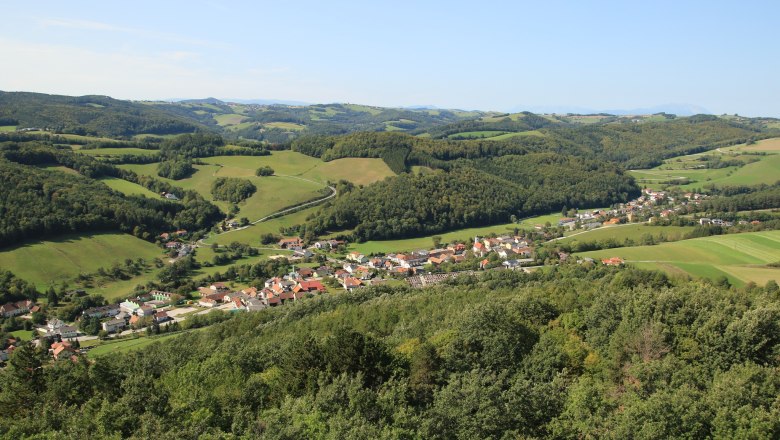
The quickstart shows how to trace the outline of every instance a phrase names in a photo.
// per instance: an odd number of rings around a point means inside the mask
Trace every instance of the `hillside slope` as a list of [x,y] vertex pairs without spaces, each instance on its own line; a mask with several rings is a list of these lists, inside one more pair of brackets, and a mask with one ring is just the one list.
[[732,291],[693,281],[674,285],[659,273],[572,265],[530,275],[507,271],[486,273],[480,281],[464,277],[453,285],[423,290],[383,287],[321,297],[262,312],[240,315],[208,329],[162,340],[138,352],[97,357],[94,363],[62,361],[36,375],[30,349],[17,349],[10,367],[1,371],[0,435],[10,439],[37,436],[128,438],[430,438],[434,439],[519,438],[773,438],[780,434],[780,304],[776,292],[760,288]]

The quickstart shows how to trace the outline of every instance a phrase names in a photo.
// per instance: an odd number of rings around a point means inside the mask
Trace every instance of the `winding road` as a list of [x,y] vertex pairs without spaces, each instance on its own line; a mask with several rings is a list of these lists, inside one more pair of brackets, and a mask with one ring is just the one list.
[[[334,186],[326,185],[331,191],[331,194],[325,197],[311,201],[275,212],[252,222],[249,225],[233,229],[216,234],[216,236],[222,235],[246,229],[252,225],[263,222],[276,217],[282,216],[288,213],[302,208],[319,204],[328,200],[336,196],[337,194],[337,190]],[[277,177],[283,177],[296,179],[315,184],[321,184],[323,183],[293,175],[274,175]],[[207,245],[204,241],[207,236],[197,242],[200,245]]]

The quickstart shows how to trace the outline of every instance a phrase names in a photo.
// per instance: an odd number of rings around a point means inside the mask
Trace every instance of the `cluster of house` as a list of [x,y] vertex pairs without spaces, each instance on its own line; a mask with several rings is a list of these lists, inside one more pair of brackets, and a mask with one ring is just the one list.
[[40,328],[39,331],[47,338],[63,340],[78,337],[78,331],[76,327],[67,324],[58,318],[53,319],[49,320],[45,327]]
[[160,234],[159,239],[163,243],[165,248],[170,251],[175,251],[178,253],[177,257],[184,257],[192,253],[194,248],[192,245],[179,241],[179,239],[187,235],[189,231],[182,229],[171,232],[167,232]]
[[83,317],[106,319],[101,324],[101,329],[109,333],[113,333],[121,331],[128,327],[136,324],[144,318],[150,318],[152,323],[160,324],[172,320],[163,308],[177,303],[183,299],[182,295],[156,290],[152,290],[146,294],[129,298],[118,304],[90,308],[82,312]]
[[[476,257],[485,257],[494,252],[503,260],[502,265],[507,268],[514,269],[534,261],[533,256],[534,252],[528,241],[523,236],[499,236],[501,237],[482,238],[476,237],[472,247],[472,251]],[[480,267],[484,268],[489,264],[489,260],[486,258],[480,262]]]
[[266,280],[262,288],[251,287],[237,291],[233,291],[223,283],[215,283],[209,286],[200,288],[201,297],[198,302],[200,306],[210,308],[228,304],[230,309],[236,310],[257,311],[269,307],[273,307],[300,299],[307,295],[324,293],[328,289],[318,280],[313,278],[316,272],[310,268],[301,268],[283,277],[276,277]]
[[[557,225],[572,230],[579,228],[587,230],[607,226],[615,225],[625,221],[630,222],[652,219],[655,214],[662,218],[667,218],[689,204],[698,204],[708,196],[691,192],[682,194],[679,200],[665,191],[658,191],[650,189],[644,189],[641,196],[626,203],[618,204],[614,209],[585,211],[578,213],[573,217],[560,218]],[[671,202],[673,207],[659,210],[659,202]],[[536,225],[536,229],[543,229],[543,225]]]
[[40,307],[35,304],[32,300],[24,300],[16,302],[10,302],[0,306],[0,315],[4,318],[9,318],[17,316],[24,315],[28,313],[33,313],[40,310]]
[[[699,218],[699,225],[708,225],[726,227],[730,227],[734,226],[734,223],[730,221],[725,221],[721,219],[717,218]],[[759,224],[759,221],[754,221],[750,224]],[[740,221],[741,224],[746,224],[749,222],[744,221]]]

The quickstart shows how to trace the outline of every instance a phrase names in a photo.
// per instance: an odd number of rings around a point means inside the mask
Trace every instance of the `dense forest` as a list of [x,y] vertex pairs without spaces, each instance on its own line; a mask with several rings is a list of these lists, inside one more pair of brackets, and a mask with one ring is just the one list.
[[16,120],[20,128],[32,128],[47,129],[57,132],[87,135],[125,137],[144,133],[161,135],[192,132],[205,127],[192,120],[163,111],[152,106],[114,99],[104,96],[86,96],[76,97],[20,92],[0,92],[0,117]]
[[[613,167],[575,161],[570,163],[551,157],[528,156],[532,161],[518,156],[516,166],[536,166],[539,171],[529,170],[534,180],[526,179],[521,175],[507,172],[508,181],[492,170],[488,172],[466,165],[453,168],[450,172],[438,171],[433,173],[414,175],[408,173],[386,179],[363,188],[341,193],[333,202],[328,204],[307,223],[307,230],[317,234],[327,231],[354,229],[353,234],[357,240],[383,239],[424,235],[466,227],[508,222],[512,216],[520,217],[553,210],[560,210],[562,206],[607,206],[639,194],[639,189],[632,180]],[[573,178],[583,178],[574,185],[567,173]]]
[[325,295],[257,313],[235,315],[227,321],[154,344],[141,351],[99,357],[93,362],[64,360],[43,368],[41,354],[26,344],[15,351],[0,377],[0,435],[9,438],[148,438],[223,439],[378,438],[487,439],[518,438],[775,438],[780,436],[780,303],[776,285],[730,288],[699,281],[672,280],[657,272],[574,265],[551,268],[531,274],[506,271],[487,272],[478,279],[463,277],[441,286],[424,289],[374,287],[337,295]]
[[422,138],[403,133],[362,132],[341,136],[304,136],[291,142],[292,150],[328,161],[345,157],[381,157],[388,152],[403,151],[404,166],[419,165],[447,167],[446,161],[457,159],[474,159],[541,152],[572,155],[588,159],[615,162],[626,168],[647,168],[659,165],[666,158],[714,149],[718,147],[745,142],[757,138],[769,136],[752,127],[712,117],[690,118],[671,121],[636,124],[628,122],[601,125],[547,128],[542,130],[543,136],[520,136],[502,140],[454,140]]
[[[151,239],[159,233],[178,227],[194,231],[208,229],[222,217],[220,210],[193,191],[183,191],[160,181],[117,168],[89,157],[35,142],[24,144],[0,143],[0,210],[3,214],[0,220],[0,246],[6,246],[30,238],[43,238],[65,233],[106,230],[116,230],[131,233],[141,238]],[[156,192],[178,192],[181,201],[175,202],[138,196],[126,196],[111,189],[97,179],[103,177],[118,177],[141,185]],[[78,172],[78,174],[40,168],[57,164]]]
[[252,182],[246,179],[221,177],[213,181],[211,187],[211,192],[215,200],[228,201],[234,203],[238,203],[248,198],[256,192],[257,188]]

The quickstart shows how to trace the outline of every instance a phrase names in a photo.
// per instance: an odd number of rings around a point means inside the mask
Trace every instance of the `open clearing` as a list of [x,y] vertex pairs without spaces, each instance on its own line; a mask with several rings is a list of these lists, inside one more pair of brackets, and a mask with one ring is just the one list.
[[218,125],[222,126],[235,125],[239,124],[245,120],[247,117],[239,114],[221,114],[214,116],[214,118]]
[[635,224],[631,225],[607,226],[574,236],[558,240],[558,243],[572,244],[579,243],[587,243],[612,239],[616,240],[621,243],[626,239],[631,239],[637,242],[645,235],[650,235],[657,239],[662,234],[671,240],[679,240],[687,233],[693,230],[694,226],[677,227],[679,226],[654,226],[643,224]]
[[140,185],[119,178],[111,177],[107,177],[100,179],[100,180],[111,188],[126,195],[142,195],[151,198],[158,198],[158,195]]
[[[308,215],[316,211],[318,207],[313,207],[290,214],[253,225],[241,230],[232,231],[227,233],[216,235],[211,235],[203,241],[208,244],[215,243],[222,245],[226,245],[234,241],[248,244],[254,246],[260,246],[260,236],[267,233],[271,233],[275,235],[280,235],[280,227],[284,227],[304,223]],[[201,250],[199,249],[199,256]]]
[[158,150],[153,150],[137,148],[98,148],[96,149],[77,149],[76,152],[93,156],[111,156],[124,155],[147,156],[157,155]]
[[[85,234],[68,235],[55,239],[40,241],[31,241],[0,251],[0,266],[5,270],[9,270],[21,278],[34,283],[39,290],[44,290],[52,284],[70,280],[81,273],[94,273],[99,267],[110,268],[113,263],[123,263],[125,259],[135,259],[142,258],[150,262],[156,257],[163,256],[160,248],[153,244],[127,234],[115,233]],[[131,287],[138,283],[137,279],[127,280]],[[98,288],[93,293],[102,293]]]
[[[320,191],[324,185],[289,177],[274,176],[270,177],[260,177],[254,176],[254,171],[249,175],[248,170],[232,167],[223,167],[216,165],[195,165],[196,171],[191,177],[177,181],[157,177],[181,188],[196,191],[208,200],[212,201],[224,211],[227,212],[231,204],[223,201],[214,201],[211,191],[211,184],[219,177],[239,177],[248,179],[256,185],[257,191],[248,199],[237,205],[240,210],[238,217],[245,217],[254,220],[273,213],[283,208],[313,199],[320,195]],[[121,165],[122,168],[129,169],[141,174],[156,176],[157,163],[143,165]]]
[[710,277],[726,275],[733,284],[740,286],[750,281],[762,284],[771,279],[780,280],[780,268],[768,268],[766,264],[780,261],[780,231],[761,232],[715,236],[661,244],[653,246],[628,247],[580,253],[576,255],[598,259],[617,256],[623,258],[626,262],[639,263],[639,267],[661,269],[671,273],[677,273],[681,271],[696,277]]

